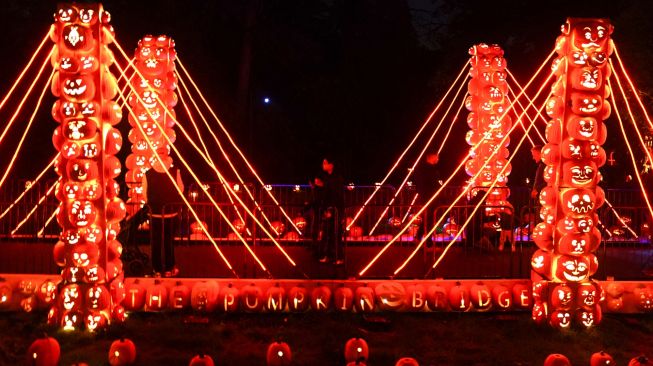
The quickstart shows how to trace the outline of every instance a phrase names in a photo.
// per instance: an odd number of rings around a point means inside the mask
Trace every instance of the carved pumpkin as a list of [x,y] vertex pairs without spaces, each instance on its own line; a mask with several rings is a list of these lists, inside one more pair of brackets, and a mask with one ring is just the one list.
[[551,316],[549,321],[551,326],[555,328],[561,328],[559,329],[569,328],[571,324],[571,314],[566,310],[556,310],[551,313]]
[[217,300],[219,292],[219,288],[216,281],[211,280],[209,281],[198,281],[193,287],[191,291],[191,306],[195,311],[209,312],[213,311],[217,305]]
[[525,309],[530,308],[532,301],[532,292],[529,286],[519,283],[514,285],[512,290],[513,296],[514,306],[518,308]]
[[267,350],[266,355],[267,366],[278,366],[287,365],[291,364],[292,360],[292,354],[290,348],[288,344],[284,342],[275,342],[270,344]]
[[400,359],[395,363],[395,366],[419,366],[419,363],[414,358],[408,357],[404,357]]
[[631,359],[628,364],[628,366],[635,366],[646,365],[650,365],[651,363],[646,356],[642,355]]
[[321,285],[319,284],[312,290],[310,299],[311,303],[311,308],[313,311],[322,312],[328,311],[331,305],[331,301],[332,293],[330,288],[326,286]]
[[464,286],[458,282],[450,289],[448,298],[450,303],[452,311],[468,311],[472,305],[470,301],[469,290]]
[[57,340],[46,335],[44,338],[38,339],[33,342],[28,349],[27,354],[27,364],[38,366],[55,366],[59,364],[60,352],[60,347]]
[[381,310],[397,310],[403,307],[405,302],[406,294],[404,287],[401,283],[392,281],[380,282],[375,288],[374,290],[375,296]]
[[554,287],[550,295],[551,296],[550,301],[552,306],[556,309],[569,309],[574,301],[574,294],[573,289],[564,283],[563,283]]
[[126,296],[122,303],[127,311],[135,311],[140,310],[144,307],[145,303],[145,296],[146,292],[144,287],[139,283],[141,282],[137,279],[125,285]]
[[616,365],[615,361],[614,360],[610,355],[603,351],[593,353],[590,359],[590,366],[612,366]]
[[168,298],[169,302],[169,307],[172,309],[184,309],[190,307],[190,290],[188,286],[184,285],[181,281],[177,281],[174,287],[171,288]]
[[336,311],[351,311],[353,307],[354,295],[352,289],[344,286],[344,284],[335,290],[334,297],[334,303]]
[[361,286],[356,289],[355,296],[354,306],[357,312],[370,312],[374,310],[375,304],[375,294],[373,289],[369,287],[368,288],[366,283],[364,286]]
[[85,299],[85,304],[88,309],[97,310],[104,310],[110,307],[111,303],[111,297],[110,293],[104,286],[100,285],[95,285],[88,288],[86,292]]
[[346,362],[367,361],[369,358],[369,348],[367,343],[364,339],[360,338],[350,338],[345,345],[344,354]]
[[297,312],[303,312],[307,310],[310,303],[310,298],[309,300],[307,289],[300,285],[291,288],[288,293],[288,306],[290,311]]
[[239,301],[240,297],[239,294],[239,290],[233,286],[230,282],[226,287],[221,287],[218,298],[220,309],[225,312],[234,312],[238,310],[239,306]]
[[424,286],[420,284],[412,284],[406,287],[406,298],[405,302],[408,309],[412,311],[419,311],[423,310],[426,303],[426,290]]
[[154,284],[147,287],[146,292],[146,304],[145,309],[149,311],[159,311],[164,310],[167,305],[168,301],[168,290],[159,280],[155,280]]
[[130,339],[122,338],[111,343],[108,355],[109,364],[112,366],[120,366],[129,365],[134,363],[136,359],[136,350],[135,345]]
[[642,285],[639,287],[634,289],[634,294],[637,302],[637,306],[641,311],[648,312],[653,311],[653,291],[649,288]]
[[485,311],[491,309],[492,301],[490,292],[489,287],[481,282],[479,282],[471,286],[470,291],[470,299],[473,307],[480,311]]
[[266,296],[266,305],[265,307],[267,311],[274,312],[281,312],[285,309],[286,303],[286,299],[284,287],[280,287],[278,283],[274,285],[276,286],[271,286],[268,290]]
[[446,289],[443,287],[438,285],[434,285],[429,287],[426,294],[426,303],[428,308],[433,311],[444,311],[448,309],[449,303]]
[[[491,290],[492,300],[493,304],[498,308],[502,310],[509,310],[512,306],[513,301],[512,300],[512,296],[510,290],[505,286],[501,285],[497,285]],[[475,292],[472,288],[472,294]],[[471,300],[474,301],[474,299]]]
[[548,306],[546,302],[537,302],[537,301],[533,304],[532,313],[531,311],[532,316],[531,316],[533,321],[537,324],[540,325],[544,324],[547,321],[548,317]]

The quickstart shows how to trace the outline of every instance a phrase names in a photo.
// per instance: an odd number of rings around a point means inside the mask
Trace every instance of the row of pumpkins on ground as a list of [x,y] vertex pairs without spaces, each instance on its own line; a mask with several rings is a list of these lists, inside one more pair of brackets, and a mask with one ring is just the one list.
[[[46,335],[44,338],[35,340],[28,349],[27,358],[27,364],[35,366],[58,366],[60,356],[60,347],[57,340]],[[115,341],[111,344],[108,354],[108,361],[111,366],[123,366],[135,364],[137,357],[136,346],[131,340],[123,338]],[[369,346],[363,338],[351,338],[346,343],[344,349],[344,361],[347,366],[365,366],[369,358]],[[268,347],[266,354],[266,362],[267,366],[288,365],[292,364],[292,352],[290,346],[284,342],[273,342]],[[591,355],[590,366],[612,366],[616,365],[613,357],[602,351]],[[544,366],[571,366],[571,363],[567,357],[561,354],[551,354],[544,361]],[[209,355],[199,354],[190,359],[189,366],[213,366],[215,363]],[[632,358],[627,365],[634,366],[653,365],[653,361],[649,361],[644,355]],[[419,364],[414,358],[405,357],[398,360],[394,366],[418,366]],[[84,363],[76,363],[77,366],[88,365]]]
[[[47,336],[34,341],[29,348],[27,354],[27,364],[34,366],[58,366],[61,352],[57,339]],[[108,361],[111,366],[123,366],[135,364],[137,359],[136,345],[129,339],[123,338],[112,342],[108,352]],[[347,366],[365,366],[369,356],[369,346],[363,338],[351,338],[345,343],[344,352],[344,361]],[[271,366],[291,365],[293,358],[291,348],[286,342],[277,341],[269,344],[266,354],[266,365]],[[199,354],[191,358],[188,366],[215,366],[214,360],[209,355]],[[417,366],[420,364],[412,357],[403,357],[396,362],[395,366]],[[87,366],[87,363],[77,363],[72,366]]]

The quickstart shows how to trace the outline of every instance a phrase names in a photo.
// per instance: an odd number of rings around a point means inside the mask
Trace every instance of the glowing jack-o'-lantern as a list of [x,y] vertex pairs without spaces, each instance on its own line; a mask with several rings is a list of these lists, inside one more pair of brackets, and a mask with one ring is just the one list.
[[279,286],[279,284],[275,284],[275,286],[271,286],[268,290],[266,294],[266,302],[265,307],[267,311],[274,312],[280,312],[284,310],[286,303],[286,297],[284,288]]
[[78,102],[89,99],[95,94],[95,85],[93,80],[90,76],[84,75],[77,76],[69,77],[63,79],[61,88],[62,95],[63,95],[72,101]]
[[569,309],[573,303],[574,298],[573,289],[569,286],[564,283],[554,287],[550,295],[551,297],[550,302],[553,307],[557,309]]
[[292,363],[292,354],[290,348],[288,344],[284,342],[275,342],[270,344],[267,350],[266,355],[266,361],[268,366],[277,366],[288,365]]
[[542,249],[538,249],[531,258],[531,266],[533,270],[540,275],[548,278],[551,274],[551,253]]
[[563,166],[562,182],[564,186],[578,188],[582,188],[594,186],[597,182],[598,174],[597,164],[592,161],[584,161],[578,162],[566,161]]
[[560,328],[569,328],[571,324],[571,315],[568,311],[564,310],[556,310],[551,313],[550,323],[553,327]]
[[91,201],[78,201],[73,201],[69,208],[68,218],[71,223],[77,227],[85,227],[94,222],[97,214],[97,210],[96,209]]
[[589,282],[579,284],[577,291],[577,303],[582,306],[588,309],[592,309],[599,302],[600,298],[600,289],[597,289],[597,286],[601,286],[600,285]]
[[134,363],[136,359],[136,348],[133,342],[130,339],[122,338],[111,343],[108,355],[109,364],[112,366],[118,366],[129,365]]
[[64,287],[61,292],[59,299],[60,304],[63,309],[67,311],[76,310],[80,308],[82,300],[83,300],[80,287],[76,284],[72,284]]
[[60,347],[57,340],[46,335],[45,337],[34,341],[27,350],[27,360],[26,364],[42,366],[54,366],[59,364],[60,352]]
[[561,208],[565,214],[574,217],[586,216],[588,214],[592,213],[596,206],[596,198],[594,192],[588,189],[570,189],[562,191],[560,199]]
[[369,347],[367,343],[364,339],[360,338],[351,338],[345,343],[344,354],[346,363],[347,362],[367,361],[369,357]]
[[598,130],[602,127],[602,123],[594,117],[584,116],[571,116],[568,120],[566,125],[567,131],[570,137],[574,139],[588,141],[594,139],[598,136]]
[[591,264],[590,259],[586,256],[579,257],[566,255],[562,255],[557,257],[554,263],[556,268],[555,273],[556,278],[564,281],[575,282],[579,282],[587,280],[591,274]]
[[601,307],[596,305],[590,309],[586,309],[582,308],[577,311],[576,316],[579,324],[588,328],[596,324],[600,323],[602,318],[602,314]]
[[327,311],[331,306],[332,292],[330,288],[326,286],[318,284],[312,291],[310,299],[311,303],[311,308],[313,311],[322,312]]
[[597,248],[599,243],[592,235],[588,234],[567,233],[560,239],[558,243],[557,248],[558,253],[570,255],[579,255],[586,254],[592,252]]
[[97,310],[102,310],[108,308],[111,303],[110,293],[106,288],[100,285],[94,285],[88,289],[86,293],[85,302],[86,306],[90,309]]
[[396,310],[404,306],[406,295],[405,288],[401,283],[390,281],[382,282],[377,285],[374,290],[379,307],[384,310]]

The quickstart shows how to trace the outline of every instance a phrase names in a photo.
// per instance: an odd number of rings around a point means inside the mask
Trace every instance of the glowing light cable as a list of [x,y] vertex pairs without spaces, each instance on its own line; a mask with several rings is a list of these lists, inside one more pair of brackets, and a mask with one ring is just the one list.
[[18,225],[11,231],[10,236],[14,236],[17,231],[21,228],[34,213],[37,209],[54,190],[54,189],[57,185],[58,184],[53,184],[47,191],[45,195],[43,195],[30,211],[28,213],[24,219],[18,223]]
[[638,90],[635,86],[629,75],[626,70],[623,63],[616,45],[613,43],[614,49],[614,54],[616,58],[622,72],[626,78],[631,89],[639,105],[642,110],[650,128],[653,130],[653,124],[647,110],[644,105],[637,91]]
[[[369,235],[372,235],[391,207],[401,192],[419,163],[422,159],[443,123],[446,119],[454,104],[465,86],[465,82],[462,82],[456,92],[452,100],[444,114],[433,132],[414,161],[412,165],[408,170],[408,172],[393,196],[382,213],[379,217],[369,233]],[[456,122],[460,112],[465,103],[465,94],[463,94],[463,99],[456,113],[450,123],[450,128]]]
[[58,152],[50,162],[25,189],[0,215],[0,220],[5,217],[8,212],[28,193],[49,170],[59,156]]
[[44,233],[44,232],[47,227],[52,221],[55,217],[58,211],[55,209],[48,219],[47,219],[42,228],[38,231],[37,236],[38,237],[43,237]]
[[207,108],[218,124],[220,128],[226,136],[232,146],[237,152],[261,186],[270,198],[279,209],[282,214],[288,221],[295,230],[299,233],[301,232],[296,225],[271,192],[264,188],[266,185],[263,181],[233,139],[226,128],[215,113],[195,82],[194,82],[189,73],[182,63],[178,56],[177,58],[177,62],[180,67],[195,89]]
[[[441,188],[436,191],[433,195],[423,206],[395,236],[383,247],[363,269],[359,272],[359,276],[363,276],[366,271],[377,261],[384,252],[388,250],[391,245],[405,232],[419,215],[435,200],[442,190],[451,180],[457,172],[459,170],[464,166],[465,162],[464,159],[458,166],[453,174],[445,182]],[[525,91],[531,83],[532,83],[554,54],[556,50],[553,50],[540,66],[525,86],[524,89]],[[512,106],[511,104],[501,116],[499,120],[503,119]],[[545,83],[549,81],[554,74],[550,73]],[[518,99],[524,92],[523,90],[516,98]],[[474,147],[475,148],[480,145],[480,142]],[[513,128],[517,127],[514,124]]]
[[49,85],[55,73],[53,69],[50,75],[46,82],[42,91],[38,99],[37,103],[20,139],[12,157],[8,165],[5,169],[4,173],[0,181],[0,186],[1,188],[6,179],[11,171],[16,160],[27,135],[34,120],[38,111],[42,101],[46,93],[49,89]]
[[611,210],[611,211],[622,225],[625,228],[633,235],[633,237],[637,238],[638,236],[635,232],[623,219],[618,213],[611,203],[606,199],[604,199],[604,201],[608,206]]

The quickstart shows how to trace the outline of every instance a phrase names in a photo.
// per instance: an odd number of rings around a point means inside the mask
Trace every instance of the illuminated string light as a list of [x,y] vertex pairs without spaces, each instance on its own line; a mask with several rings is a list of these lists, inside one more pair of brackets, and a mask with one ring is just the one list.
[[[186,113],[190,120],[204,151],[206,157],[211,165],[215,167],[215,163],[212,158],[205,143],[201,133],[198,125],[195,121],[191,112],[187,105],[183,96],[180,91],[178,94],[183,106]],[[237,206],[236,206],[230,191],[223,187],[227,193],[227,197],[230,203],[233,207],[239,219],[240,219],[244,224],[245,220]],[[218,177],[221,184],[223,185],[228,184],[220,174]],[[248,235],[252,235],[248,227],[246,230]],[[190,138],[187,134],[184,134],[185,137]]]
[[[261,187],[265,187],[265,184],[233,139],[212,108],[202,93],[197,85],[191,77],[189,73],[182,63],[178,56],[176,61],[200,97],[211,114],[218,124],[218,125],[225,135],[233,147],[247,166],[252,174],[259,183]],[[301,234],[301,230],[299,230],[292,219],[274,196],[270,190],[266,190],[267,194],[290,224],[297,232]]]
[[[622,132],[623,137],[629,151],[629,154],[640,189],[650,214],[653,218],[653,209],[645,188],[640,174],[632,147],[628,139],[625,129],[624,124],[616,104],[614,93],[612,93],[610,97],[613,103],[615,113],[619,122],[619,125]],[[612,91],[613,89],[611,85],[610,80],[608,80],[608,85]]]
[[405,221],[410,213],[419,195],[419,193],[415,193],[415,194],[406,212],[406,213],[402,219],[402,223],[405,222]]
[[[531,146],[535,146],[535,144],[533,140],[530,136],[530,135],[526,133],[527,130],[523,123],[523,121],[524,120],[520,119],[515,122],[515,123],[520,125],[521,129],[523,130],[526,137],[529,141],[531,145]],[[530,117],[528,118],[530,122],[534,122],[533,121]],[[509,93],[513,93],[512,92],[509,87],[508,89]],[[516,100],[513,97],[513,103],[517,101]],[[518,113],[516,109],[515,108],[515,113]],[[524,111],[524,110],[522,106],[522,111]],[[514,97],[514,94],[512,94],[513,96]],[[509,99],[508,99],[509,101],[511,100]]]
[[[651,156],[651,153],[647,147],[639,128],[635,122],[636,120],[633,113],[620,79],[613,66],[611,60],[609,60],[611,68],[612,69],[623,100],[627,108],[628,114],[636,132],[641,145],[649,161],[653,161],[653,156]],[[616,101],[614,107],[617,108]]]
[[50,83],[54,75],[55,71],[53,70],[50,75],[38,99],[37,103],[29,120],[25,128],[12,157],[8,165],[5,169],[4,173],[0,181],[0,187],[2,187],[13,167],[23,144],[32,124],[33,123],[42,101],[46,93],[49,89]]
[[[359,276],[363,276],[366,271],[377,261],[384,252],[388,250],[390,246],[396,242],[410,226],[418,216],[422,214],[425,209],[433,202],[448,183],[452,180],[455,175],[465,164],[465,160],[463,160],[445,182],[441,188],[436,191],[433,195],[413,217],[406,224],[373,258],[359,273]],[[549,60],[555,53],[554,49],[547,57],[528,82],[524,88],[526,90],[549,61]],[[512,106],[511,104],[501,116],[499,120],[503,119]],[[545,83],[549,81],[554,74],[550,73]],[[524,92],[523,90],[516,98],[518,99]],[[478,147],[481,143],[479,142],[474,148]],[[513,123],[513,129],[516,127]],[[419,246],[423,245],[422,241]]]
[[[524,91],[523,95],[527,100],[529,102],[533,102],[529,96],[521,85],[510,71],[510,70],[506,68],[506,70],[510,78],[513,82],[519,89],[520,91]],[[537,113],[537,109],[536,112],[536,117],[538,117],[545,125],[549,123],[546,117],[541,113]],[[533,106],[534,110],[535,108],[534,104],[529,104]],[[514,91],[513,94],[514,96]]]
[[19,114],[22,108],[42,74],[45,68],[49,63],[51,55],[54,52],[55,46],[53,46],[45,59],[42,64],[37,74],[30,85],[28,89],[24,94],[20,102],[10,120],[5,124],[5,128],[0,136],[0,144]]
[[623,219],[618,213],[611,203],[606,199],[604,199],[604,201],[608,206],[611,210],[611,211],[622,225],[633,235],[633,237],[637,238],[638,236],[634,231]]
[[[222,145],[210,126],[208,122],[200,110],[199,107],[192,97],[182,78],[178,77],[181,86],[179,95],[183,91],[185,91],[193,104],[208,130],[210,134],[213,138],[226,161],[236,176],[239,182],[243,187],[245,191],[252,201],[257,209],[261,214],[264,220],[274,232],[277,235],[279,235],[269,219],[260,206],[238,172],[235,166],[229,158]],[[210,163],[214,163],[211,159]],[[301,235],[301,231],[297,232]]]
[[[200,227],[219,255],[228,268],[237,279],[239,277],[226,257],[204,225],[200,224]],[[191,213],[194,219],[201,224],[201,220],[195,210],[188,201],[184,195],[182,190],[177,184],[175,179],[167,169],[166,174],[173,184],[179,195]],[[140,130],[153,153],[159,163],[164,165],[161,158],[154,148],[150,139],[144,132],[140,124],[136,124]],[[133,110],[127,105],[130,114],[135,117]],[[124,100],[126,99],[125,95],[119,92],[119,96]],[[125,58],[127,58],[125,53],[119,47]],[[206,191],[206,188],[200,184],[201,188]],[[114,44],[117,44],[114,37]],[[138,96],[138,92],[134,94]],[[152,118],[151,114],[149,118]]]
[[614,55],[615,55],[618,63],[622,72],[626,78],[631,89],[640,107],[643,112],[648,123],[650,128],[653,129],[653,124],[647,110],[644,105],[639,95],[638,90],[635,86],[629,75],[626,70],[623,63],[616,45],[613,44],[614,51]]
[[59,156],[59,153],[57,153],[47,166],[42,170],[32,182],[32,184],[28,185],[25,189],[0,215],[0,220],[5,217],[8,212],[28,193],[49,170]]
[[58,211],[56,208],[46,221],[42,228],[41,228],[37,234],[37,237],[42,237],[46,228],[52,221],[55,217]]
[[14,236],[17,231],[21,228],[34,213],[37,209],[54,190],[54,188],[58,185],[54,184],[47,190],[47,191],[45,195],[42,196],[32,209],[31,209],[23,220],[19,222],[17,226],[12,230],[10,236]]
[[[482,198],[476,205],[456,234],[448,244],[429,270],[425,275],[426,278],[430,272],[437,267],[447,253],[460,237],[465,230],[467,226],[471,221],[476,213],[488,196],[498,181],[498,179],[505,171],[511,162],[517,154],[516,153],[525,140],[529,130],[534,126],[534,120],[531,120],[526,132],[519,142],[514,152],[508,160],[507,164],[502,168],[501,173],[494,178],[490,186],[485,192]],[[544,89],[554,75],[552,72],[541,86],[533,100],[537,99],[537,98]],[[443,215],[429,232],[427,237],[432,235],[438,225],[451,209],[450,205]],[[394,275],[398,274],[408,263],[416,253],[418,251],[414,251],[408,259],[399,267],[395,270]],[[514,124],[511,129],[504,139],[507,139],[510,134],[517,127]],[[546,107],[546,101],[537,112],[539,113]],[[459,201],[464,192],[458,196],[455,202]],[[517,118],[521,119],[526,112],[525,111]],[[425,240],[423,240],[417,247],[421,247]],[[533,104],[532,100],[527,107],[528,108]],[[493,152],[493,155],[497,152]]]
[[[529,115],[522,103],[518,100],[516,100],[517,104],[524,113],[528,120],[534,124],[536,119]],[[546,144],[546,140],[544,136],[540,132],[535,125],[532,128],[536,133],[539,138],[542,145]],[[514,92],[510,86],[508,86],[508,90],[510,94],[514,99],[515,95]],[[532,146],[536,146],[529,133],[527,137],[530,142]],[[521,124],[522,130],[526,131],[522,118],[517,122]],[[528,98],[529,103],[532,101]],[[515,108],[515,113],[518,113]]]
[[450,124],[446,134],[441,143],[437,151],[437,154],[440,155],[449,137],[455,123],[458,119],[458,117],[461,111],[465,104],[465,99],[463,99],[463,100],[455,114]]
[[[163,134],[170,147],[174,150],[182,164],[186,167],[193,178],[200,186],[214,206],[242,243],[244,244],[248,251],[261,267],[265,271],[269,273],[261,261],[251,249],[242,236],[230,221],[214,199],[208,192],[208,188],[204,186],[185,160],[176,147],[167,135]],[[239,197],[232,192],[244,208],[261,228],[272,240],[275,245],[292,265],[296,267],[296,264],[280,245],[242,202]],[[216,174],[220,175],[219,171],[203,155],[202,151],[194,144],[181,125],[178,125],[179,129],[185,134],[193,146],[197,151],[214,170]],[[125,52],[116,41],[116,46],[127,60]],[[157,120],[153,119],[149,111],[146,111],[161,130],[162,128]],[[169,115],[173,115],[162,103],[161,105]],[[143,101],[138,93],[134,93],[138,99]],[[185,197],[180,193],[184,201],[189,204]],[[141,77],[143,77],[135,67],[134,69]],[[232,188],[228,185],[224,185],[229,189]],[[139,129],[142,131],[142,126],[139,125]],[[157,159],[160,159],[157,153]],[[130,110],[133,116],[133,111]],[[307,277],[305,273],[302,274]],[[152,147],[150,143],[150,148]]]
[[49,31],[45,35],[30,58],[27,64],[23,69],[14,83],[3,99],[0,103],[0,111],[13,93],[15,89],[22,79],[30,67],[40,51],[45,44],[49,37]]
[[[439,122],[427,141],[422,148],[419,154],[408,171],[408,172],[393,196],[376,222],[370,231],[368,235],[372,235],[389,210],[392,205],[403,189],[410,177],[428,149],[444,121],[445,121],[455,102],[458,98],[466,84],[464,78],[452,100]],[[463,92],[463,100],[451,123],[452,126],[456,121],[460,111],[464,105],[465,99],[465,95]]]
[[404,157],[430,122],[456,84],[458,83],[460,79],[465,73],[469,65],[469,60],[463,66],[459,73],[437,105],[424,122],[416,134],[388,171],[382,180],[378,183],[373,191],[356,213],[346,229],[349,230],[360,216],[379,190],[385,183],[403,159]]

